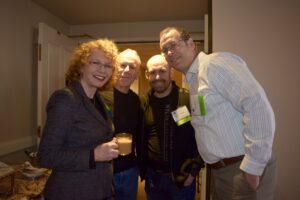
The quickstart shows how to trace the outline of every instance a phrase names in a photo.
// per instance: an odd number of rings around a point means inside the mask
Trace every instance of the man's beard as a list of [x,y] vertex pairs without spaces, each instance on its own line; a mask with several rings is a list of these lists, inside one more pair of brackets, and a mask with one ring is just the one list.
[[[169,87],[171,83],[171,80],[166,86],[166,82],[168,81],[162,80],[156,80],[152,82],[152,86],[153,90],[157,93],[164,93]],[[157,82],[161,83],[160,86],[154,86],[156,83]]]

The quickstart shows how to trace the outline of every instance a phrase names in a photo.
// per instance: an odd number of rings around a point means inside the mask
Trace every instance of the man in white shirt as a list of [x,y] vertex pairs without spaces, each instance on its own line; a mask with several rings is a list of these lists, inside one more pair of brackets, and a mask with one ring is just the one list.
[[161,31],[160,36],[160,47],[169,65],[185,74],[187,83],[190,90],[192,124],[196,132],[196,139],[199,153],[212,169],[213,193],[213,199],[273,199],[276,181],[276,164],[275,159],[272,155],[272,150],[275,128],[275,122],[274,113],[263,89],[248,69],[247,64],[239,57],[233,54],[225,52],[219,53],[215,53],[207,55],[203,52],[197,53],[196,47],[194,42],[190,36],[185,30],[174,27],[169,27]]

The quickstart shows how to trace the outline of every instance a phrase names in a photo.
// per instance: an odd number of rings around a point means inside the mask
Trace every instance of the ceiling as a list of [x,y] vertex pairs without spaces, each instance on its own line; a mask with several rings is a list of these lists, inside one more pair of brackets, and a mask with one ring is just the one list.
[[155,21],[191,20],[200,20],[204,18],[204,14],[208,13],[207,4],[208,0],[32,0],[32,1],[50,12],[70,25],[77,25],[98,24],[107,23],[130,22]]

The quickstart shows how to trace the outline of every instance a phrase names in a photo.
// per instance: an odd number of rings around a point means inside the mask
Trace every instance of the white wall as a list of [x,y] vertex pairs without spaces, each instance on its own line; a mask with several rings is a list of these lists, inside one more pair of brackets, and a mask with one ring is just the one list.
[[77,35],[88,34],[96,38],[106,37],[114,40],[117,42],[145,41],[159,41],[159,32],[164,28],[168,26],[179,26],[184,28],[190,32],[194,33],[193,37],[196,39],[204,39],[204,20],[191,20],[187,21],[171,21],[149,22],[141,22],[121,23],[103,24],[85,25],[71,26],[70,35]]
[[299,88],[300,84],[299,52],[300,44],[300,25],[299,21],[300,17],[300,3],[296,0],[272,0],[267,1],[255,0],[213,0],[213,51],[230,51],[236,53],[245,59],[253,73],[264,88],[267,94],[275,112],[277,125],[274,146],[274,151],[277,155],[278,159],[278,186],[276,192],[276,199],[281,200],[297,200],[300,196],[300,187],[299,176],[300,162],[299,158],[300,146],[300,128],[299,124],[300,102],[300,92]]
[[65,23],[38,6],[29,0],[1,0],[0,5],[0,25],[1,29],[0,34],[0,72],[1,76],[0,83],[0,146],[0,155],[31,146],[35,143],[36,129],[36,80],[37,70],[36,53],[38,22],[44,22],[54,27],[64,33],[69,33],[69,26]]

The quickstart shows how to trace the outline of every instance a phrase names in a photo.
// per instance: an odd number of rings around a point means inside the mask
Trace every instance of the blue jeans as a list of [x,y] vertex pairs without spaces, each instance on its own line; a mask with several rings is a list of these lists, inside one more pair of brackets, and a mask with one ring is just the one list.
[[118,200],[136,200],[137,196],[138,184],[138,180],[139,172],[137,167],[134,167],[127,170],[120,172],[116,173],[113,178],[114,182],[115,199]]
[[167,176],[163,175],[163,176],[157,174],[153,169],[149,168],[148,168],[146,173],[145,182],[145,189],[147,196],[147,200],[194,200],[195,196],[196,186],[195,179],[191,185],[186,187],[180,188],[174,183],[171,176]]

